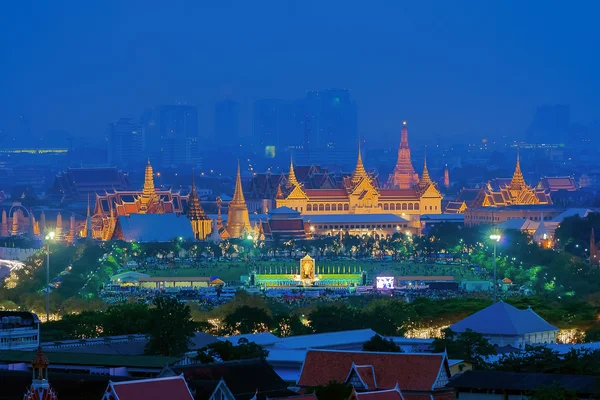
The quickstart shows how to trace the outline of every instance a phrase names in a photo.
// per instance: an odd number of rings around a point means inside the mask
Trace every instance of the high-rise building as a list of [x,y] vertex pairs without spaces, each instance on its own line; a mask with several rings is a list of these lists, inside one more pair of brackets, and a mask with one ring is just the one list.
[[310,139],[309,137],[310,146],[316,149],[331,148],[354,148],[358,140],[357,119],[357,107],[355,102],[351,98],[349,90],[343,89],[330,89],[322,91],[312,91],[307,93],[304,103],[310,126]]
[[532,124],[527,132],[527,140],[532,143],[565,143],[569,137],[569,133],[571,124],[570,115],[570,107],[567,105],[545,105],[537,108]]
[[238,140],[239,134],[239,118],[240,106],[238,102],[229,99],[223,101],[217,102],[215,106],[215,135],[218,140],[230,141],[232,143]]
[[158,118],[158,132],[160,136],[162,163],[165,167],[187,165],[192,157],[188,157],[189,151],[188,147],[194,142],[188,139],[198,138],[198,122],[197,109],[195,106],[183,105],[164,105],[159,107]]
[[140,122],[144,129],[145,135],[146,150],[150,158],[157,159],[160,155],[161,143],[158,122],[158,108],[149,108],[144,110],[140,117]]
[[145,159],[146,155],[144,128],[140,124],[135,122],[129,118],[121,118],[118,122],[109,124],[108,145],[109,164],[121,166],[139,162]]

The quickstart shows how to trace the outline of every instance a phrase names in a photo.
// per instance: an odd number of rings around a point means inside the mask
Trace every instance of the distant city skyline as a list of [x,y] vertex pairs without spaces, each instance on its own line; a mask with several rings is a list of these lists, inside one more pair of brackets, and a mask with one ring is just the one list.
[[258,6],[239,1],[214,4],[191,5],[180,2],[110,2],[91,4],[71,1],[36,4],[35,8],[20,1],[2,5],[0,33],[6,39],[0,73],[0,129],[9,134],[18,131],[20,114],[26,116],[35,135],[51,131],[67,131],[74,136],[105,136],[107,124],[127,116],[138,117],[145,109],[164,104],[186,104],[198,107],[198,128],[200,137],[210,137],[214,131],[214,105],[227,98],[240,103],[240,137],[252,135],[252,105],[256,100],[274,98],[290,100],[304,97],[306,92],[334,88],[349,89],[358,109],[358,134],[362,137],[396,138],[402,120],[408,119],[417,137],[428,137],[525,135],[538,105],[570,104],[571,120],[586,124],[599,119],[600,56],[594,51],[599,38],[594,19],[600,9],[600,3],[588,2],[561,8],[543,1],[486,3],[381,3],[304,1],[268,1]]

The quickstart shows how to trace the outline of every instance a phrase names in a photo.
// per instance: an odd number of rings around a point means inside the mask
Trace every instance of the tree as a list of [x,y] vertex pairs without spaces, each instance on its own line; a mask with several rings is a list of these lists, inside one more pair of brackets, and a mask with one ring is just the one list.
[[265,360],[269,353],[269,352],[259,345],[244,338],[238,340],[238,345],[234,345],[230,340],[222,341],[216,341],[199,350],[197,358],[201,363],[209,363],[219,361],[226,361],[252,359],[258,359]]
[[523,352],[513,352],[504,354],[494,363],[489,366],[493,369],[500,371],[513,372],[534,373],[549,373],[557,371],[561,362],[558,352],[552,350],[545,346],[529,346],[528,344]]
[[152,355],[175,356],[181,355],[188,350],[189,340],[194,334],[195,328],[195,324],[192,320],[189,306],[179,302],[175,298],[166,296],[160,296],[155,298],[153,303],[154,307],[150,310],[149,329],[150,339],[146,346],[145,352]]
[[574,391],[568,390],[556,383],[552,385],[541,387],[533,391],[529,397],[529,400],[576,400],[579,398]]
[[389,339],[386,339],[381,336],[377,334],[375,335],[369,340],[363,344],[362,351],[385,352],[402,352],[402,350],[399,346],[395,344],[393,340]]
[[226,333],[232,335],[241,334],[256,333],[268,331],[272,323],[272,319],[265,309],[251,306],[243,305],[227,315],[224,319],[224,328]]
[[448,328],[443,331],[443,338],[434,340],[434,351],[439,352],[446,350],[450,358],[461,359],[472,363],[474,367],[479,368],[485,365],[485,356],[497,354],[495,348],[481,334],[468,329],[464,332],[457,334]]
[[320,305],[313,311],[309,315],[310,324],[316,333],[332,332],[365,328],[364,323],[365,321],[360,318],[360,314],[353,309],[344,305],[336,305],[326,306]]
[[104,331],[104,335],[119,335],[142,334],[149,332],[150,328],[150,311],[147,305],[135,303],[123,304],[112,306],[105,312]]
[[347,400],[350,396],[352,392],[352,387],[345,383],[340,383],[335,381],[331,381],[325,385],[307,388],[306,392],[309,394],[314,393],[318,399],[337,400]]

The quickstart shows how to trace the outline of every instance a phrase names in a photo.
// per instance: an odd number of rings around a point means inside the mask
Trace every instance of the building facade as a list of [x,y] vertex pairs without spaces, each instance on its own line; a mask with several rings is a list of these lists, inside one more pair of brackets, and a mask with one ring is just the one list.
[[445,208],[445,213],[463,213],[470,208],[495,207],[519,205],[545,205],[552,204],[552,200],[550,196],[550,189],[546,189],[543,183],[538,184],[535,188],[526,184],[521,170],[519,153],[517,153],[516,166],[515,171],[511,179],[498,178],[491,181],[479,188],[471,188],[463,189],[457,196],[455,200],[448,202]]
[[[418,223],[421,214],[438,214],[442,212],[441,201],[442,197],[435,184],[430,179],[425,161],[422,180],[418,179],[410,161],[410,152],[399,152],[398,164],[403,168],[396,168],[390,177],[388,187],[380,187],[377,178],[365,170],[359,148],[358,159],[353,173],[335,180],[327,176],[323,177],[324,181],[316,188],[305,188],[296,176],[293,164],[291,164],[287,177],[279,183],[275,197],[276,207],[288,207],[300,212],[305,216],[328,214],[392,214],[400,216],[404,219]],[[410,164],[410,169],[404,168]]]

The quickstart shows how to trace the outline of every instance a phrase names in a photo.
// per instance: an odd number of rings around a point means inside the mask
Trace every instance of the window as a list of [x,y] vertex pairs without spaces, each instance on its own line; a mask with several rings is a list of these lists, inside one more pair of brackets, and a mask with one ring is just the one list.
[[330,211],[331,209],[330,205],[328,204],[326,204],[325,207],[325,211]]
[[400,203],[396,203],[396,210],[401,210],[401,204]]
[[401,207],[402,210],[407,210],[407,204],[405,203],[403,203]]
[[385,210],[389,210],[389,206],[387,203],[383,205],[383,209]]
[[342,211],[343,207],[343,206],[340,202],[337,206],[337,210],[340,211]]
[[391,207],[388,209],[392,210],[395,210],[395,204],[391,203],[389,207]]
[[347,204],[344,205],[344,210],[347,211],[349,210],[349,205]]
[[413,210],[413,205],[414,204],[410,203],[408,205],[408,210]]
[[324,211],[324,205],[323,204],[319,204],[319,211]]
[[336,204],[332,204],[331,206],[331,210],[334,211],[338,210],[337,209],[337,208]]
[[312,211],[312,205],[308,204],[307,207],[307,212],[310,211]]
[[414,206],[414,210],[419,210],[420,208],[419,203],[415,203]]

